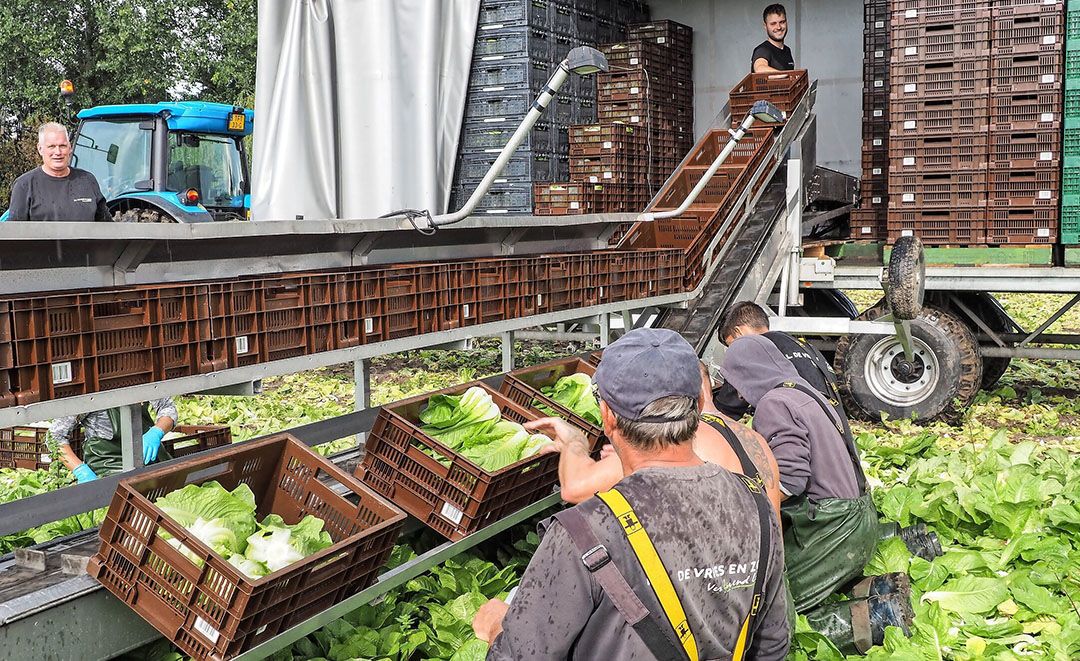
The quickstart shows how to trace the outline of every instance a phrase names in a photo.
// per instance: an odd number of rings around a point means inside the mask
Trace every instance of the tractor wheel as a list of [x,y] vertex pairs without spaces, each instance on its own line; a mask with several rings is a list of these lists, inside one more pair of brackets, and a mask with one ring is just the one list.
[[[912,361],[906,360],[901,343],[895,335],[856,334],[842,337],[837,344],[834,364],[846,410],[874,421],[883,413],[894,419],[914,418],[920,422],[940,418],[954,422],[975,398],[981,384],[982,364],[977,341],[967,326],[954,316],[939,308],[926,305],[910,325],[914,357]],[[872,320],[887,314],[884,306],[876,306],[861,314],[859,319]]]
[[116,211],[113,216],[113,222],[132,223],[170,223],[175,222],[174,219],[155,209],[139,208],[134,208],[124,211]]

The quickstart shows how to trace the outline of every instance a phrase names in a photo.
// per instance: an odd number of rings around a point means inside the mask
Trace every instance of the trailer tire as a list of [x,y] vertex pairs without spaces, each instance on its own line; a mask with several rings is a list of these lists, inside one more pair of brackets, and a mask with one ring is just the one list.
[[[855,334],[841,337],[837,344],[834,363],[841,393],[847,411],[865,419],[877,420],[883,412],[890,418],[923,421],[938,419],[955,422],[974,399],[981,385],[982,363],[977,341],[967,326],[953,315],[939,308],[928,306],[910,323],[915,360],[909,363],[905,360],[899,340],[894,336]],[[873,320],[886,314],[885,307],[879,304],[860,315],[860,319]]]
[[921,241],[916,236],[905,236],[899,238],[894,244],[887,269],[887,279],[886,298],[894,318],[900,320],[912,320],[918,317],[923,306],[925,291],[925,263]]
[[155,209],[143,208],[133,208],[122,211],[114,211],[113,222],[130,223],[168,223],[175,222],[172,218]]

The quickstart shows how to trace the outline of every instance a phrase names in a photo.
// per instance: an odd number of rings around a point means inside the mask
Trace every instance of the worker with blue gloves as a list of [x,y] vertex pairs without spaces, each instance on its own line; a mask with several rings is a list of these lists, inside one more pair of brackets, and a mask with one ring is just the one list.
[[[120,428],[121,409],[116,408],[57,419],[50,427],[50,434],[54,443],[58,445],[63,462],[72,472],[79,484],[120,471],[123,467]],[[165,434],[172,430],[178,417],[177,408],[172,398],[167,397],[142,405],[142,433],[143,463],[147,465],[172,458],[162,445]],[[80,429],[82,434],[81,457],[72,447],[72,443]],[[151,415],[151,407],[157,415]]]

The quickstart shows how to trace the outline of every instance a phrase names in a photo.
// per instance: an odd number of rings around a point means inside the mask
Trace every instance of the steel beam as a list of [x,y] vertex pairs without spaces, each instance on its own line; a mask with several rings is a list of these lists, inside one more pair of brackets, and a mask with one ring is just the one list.
[[[1012,267],[955,266],[951,267],[927,267],[926,272],[926,290],[1022,293],[1059,293],[1076,294],[1080,289],[1080,269],[1063,267]],[[850,266],[836,265],[831,275],[822,273],[820,280],[803,279],[803,286],[809,288],[840,289],[882,289],[878,278],[881,266]]]

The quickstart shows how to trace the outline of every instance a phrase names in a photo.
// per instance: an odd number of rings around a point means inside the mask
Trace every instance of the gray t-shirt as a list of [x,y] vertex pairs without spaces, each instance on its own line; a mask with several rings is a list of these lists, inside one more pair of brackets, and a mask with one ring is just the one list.
[[[715,464],[686,468],[644,468],[623,479],[617,487],[630,502],[657,549],[683,605],[702,660],[731,659],[740,627],[750,608],[759,557],[759,516],[753,497],[738,477]],[[551,518],[541,525],[543,540],[525,572],[518,591],[503,622],[503,631],[495,640],[488,655],[489,660],[615,659],[625,661],[653,659],[652,654],[584,567],[575,544],[558,521]],[[784,564],[781,536],[775,517],[769,516],[772,545],[763,591],[765,596],[748,658],[768,661],[785,659],[791,634],[786,614],[786,595],[782,580]],[[617,565],[651,613],[660,608],[619,524],[606,506],[596,496],[578,506]]]
[[18,177],[12,187],[9,214],[9,221],[112,221],[111,217],[97,181],[91,172],[72,167],[66,177],[53,177],[39,167]]

